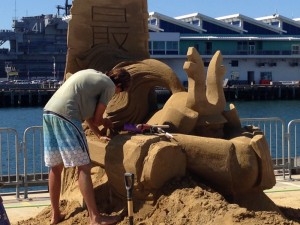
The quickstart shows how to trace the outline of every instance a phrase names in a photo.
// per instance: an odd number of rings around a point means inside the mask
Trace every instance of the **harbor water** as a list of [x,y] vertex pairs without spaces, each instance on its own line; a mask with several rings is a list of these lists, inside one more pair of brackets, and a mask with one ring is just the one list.
[[[300,100],[276,100],[272,101],[227,101],[227,104],[233,103],[237,109],[239,114],[240,118],[256,118],[275,117],[279,117],[287,122],[291,120],[300,118]],[[43,107],[10,107],[8,108],[0,108],[0,128],[7,127],[13,128],[22,134],[27,127],[34,126],[42,126],[42,119]]]
[[41,107],[11,107],[7,108],[0,108],[0,127],[3,128],[13,128],[17,130],[19,134],[20,138],[27,127],[34,126],[42,126],[42,118],[43,108]]
[[278,117],[282,119],[287,123],[291,120],[300,118],[300,100],[276,100],[272,101],[227,101],[228,104],[233,103],[238,111],[240,118],[259,118],[274,117]]

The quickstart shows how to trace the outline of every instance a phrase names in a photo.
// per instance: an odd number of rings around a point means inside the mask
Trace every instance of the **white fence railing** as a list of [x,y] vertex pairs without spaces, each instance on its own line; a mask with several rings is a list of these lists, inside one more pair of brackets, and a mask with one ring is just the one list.
[[22,149],[24,156],[24,164],[23,162],[24,168],[24,198],[28,198],[28,186],[44,185],[48,183],[48,176],[49,170],[45,167],[44,160],[44,155],[43,134],[43,130],[41,126],[34,126],[26,129],[23,135]]
[[[11,192],[16,194],[16,198],[20,198],[21,192],[24,192],[24,198],[28,197],[29,188],[33,186],[47,186],[48,180],[48,168],[44,166],[43,153],[44,155],[43,140],[43,131],[41,126],[28,127],[24,132],[22,141],[20,141],[16,130],[11,128],[0,128],[0,182],[5,186],[2,188],[10,190],[10,192],[2,193],[0,194],[9,194]],[[11,190],[15,187],[15,191]]]
[[287,157],[288,153],[287,149],[285,145],[286,141],[286,134],[285,121],[280,118],[275,117],[271,117],[269,118],[243,118],[242,117],[241,122],[243,126],[250,125],[255,126],[260,128],[264,134],[268,142],[270,150],[270,154],[272,158],[273,162],[273,165],[274,169],[279,169],[283,172],[283,176],[285,179],[285,170],[287,167],[288,159]]
[[0,128],[0,181],[5,185],[14,186],[16,189],[16,197],[19,198],[19,190],[21,183],[22,185],[22,180],[20,176],[19,159],[20,154],[20,149],[18,139],[18,134],[16,130],[11,128]]
[[291,180],[292,171],[295,170],[300,169],[300,119],[297,119],[293,120],[288,123],[287,131],[288,147],[287,145],[288,151],[288,156],[287,154],[288,162],[289,177]]

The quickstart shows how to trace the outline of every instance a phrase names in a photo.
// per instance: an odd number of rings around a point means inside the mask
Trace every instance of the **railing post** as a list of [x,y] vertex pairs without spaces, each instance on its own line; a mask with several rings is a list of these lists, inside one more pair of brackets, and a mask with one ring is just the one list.
[[[288,155],[288,161],[287,165],[288,163],[289,178],[291,181],[291,159],[290,150],[291,148],[290,143],[291,145],[290,138],[290,134],[289,125],[288,128],[286,135],[285,135],[287,143]],[[290,125],[290,122],[289,123]]]
[[286,133],[286,127],[285,122],[283,122],[282,129],[282,157],[283,173],[283,179],[285,179],[285,172],[286,166],[285,159],[286,151],[285,153],[286,149],[286,143],[288,143],[289,135],[290,134]]
[[20,183],[19,185],[20,180],[19,163],[19,154],[21,149],[20,146],[18,139],[18,136],[16,131],[15,143],[16,149],[16,157],[15,155],[16,159],[16,198],[18,199],[20,196]]
[[[44,172],[43,171],[43,133],[42,126],[31,126],[33,127],[28,127],[24,132],[23,136],[23,140],[24,162],[24,198],[28,198],[28,187],[30,183],[36,183],[34,184],[45,183],[45,180],[46,181],[43,176]],[[33,177],[29,179],[28,164],[29,157],[28,154],[32,155],[32,175]],[[39,177],[37,174],[36,162],[38,161],[37,158],[38,155],[40,155],[39,161],[40,159]],[[29,152],[28,145],[30,140],[32,141],[32,145]],[[30,133],[32,139],[27,138]],[[38,150],[36,145],[39,145],[39,146]],[[37,140],[39,140],[39,144],[37,142]],[[40,134],[40,136],[37,135]],[[39,137],[39,139],[36,138]]]
[[[0,175],[4,185],[15,185],[16,189],[15,190],[16,198],[19,198],[20,192],[20,181],[19,160],[19,149],[20,151],[18,140],[18,134],[16,130],[12,128],[0,128]],[[14,175],[16,179],[12,180],[12,178]],[[7,136],[5,137],[7,138],[2,138],[3,135]],[[13,163],[16,164],[10,168]],[[6,146],[6,149],[3,149],[4,146]],[[6,167],[7,168],[3,169],[5,165]],[[12,170],[14,170],[13,174]]]
[[27,173],[28,164],[27,159],[27,152],[26,143],[25,145],[26,141],[26,139],[25,141],[23,136],[22,146],[24,161],[23,167],[24,173],[23,183],[24,187],[24,199],[27,199],[28,197],[28,190]]
[[[292,180],[291,176],[292,174],[292,169],[295,168],[299,168],[299,166],[297,163],[297,145],[298,145],[297,141],[298,136],[296,135],[300,132],[297,132],[297,123],[299,126],[300,122],[300,119],[293,119],[295,120],[291,120],[288,124],[288,129],[287,127],[288,133],[288,159],[289,179]],[[292,155],[291,153],[294,148],[294,159],[292,163]],[[294,127],[294,131],[292,133],[291,128]],[[294,138],[294,142],[290,139],[292,139],[293,136]],[[291,145],[291,144],[293,143],[293,149]],[[293,162],[293,166],[292,164]]]

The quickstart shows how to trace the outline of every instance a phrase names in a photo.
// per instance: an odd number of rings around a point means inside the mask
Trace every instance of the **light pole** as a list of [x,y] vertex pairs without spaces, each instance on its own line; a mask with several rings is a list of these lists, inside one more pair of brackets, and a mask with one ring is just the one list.
[[51,57],[53,58],[53,74],[55,80],[56,78],[56,67],[55,56]]
[[[30,60],[30,55],[29,57],[30,51],[29,52],[30,47],[30,43],[31,43],[30,39],[27,40],[28,45],[27,46],[27,50],[28,60]],[[30,72],[29,67],[30,63],[28,63],[27,70],[27,77],[28,81],[30,78],[30,73],[29,70]]]
[[31,40],[29,38],[27,41],[27,54],[29,55],[30,52],[29,51]]

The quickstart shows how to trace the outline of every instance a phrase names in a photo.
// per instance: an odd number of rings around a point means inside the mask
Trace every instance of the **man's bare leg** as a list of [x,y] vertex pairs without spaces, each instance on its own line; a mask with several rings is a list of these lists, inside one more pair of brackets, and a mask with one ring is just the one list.
[[94,192],[90,171],[91,169],[91,165],[90,164],[88,165],[79,166],[78,168],[79,178],[78,183],[79,181],[79,187],[87,207],[89,214],[90,220],[90,224],[93,225],[107,224],[107,225],[116,223],[117,219],[113,217],[101,217],[97,207]]
[[62,219],[62,216],[59,208],[59,204],[61,187],[61,175],[63,168],[63,164],[60,164],[60,165],[52,167],[51,168],[49,174],[49,190],[51,205],[52,209],[52,213],[51,224],[55,224],[59,223]]

